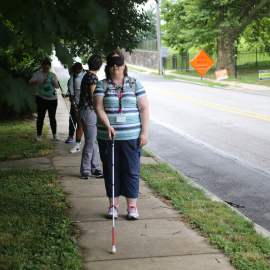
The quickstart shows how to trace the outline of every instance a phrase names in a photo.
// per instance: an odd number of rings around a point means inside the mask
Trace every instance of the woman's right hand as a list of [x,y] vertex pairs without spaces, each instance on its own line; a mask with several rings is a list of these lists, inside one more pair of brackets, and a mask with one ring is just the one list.
[[116,137],[116,133],[113,127],[111,126],[110,125],[107,129],[108,135],[111,141],[112,139],[112,134],[115,138]]

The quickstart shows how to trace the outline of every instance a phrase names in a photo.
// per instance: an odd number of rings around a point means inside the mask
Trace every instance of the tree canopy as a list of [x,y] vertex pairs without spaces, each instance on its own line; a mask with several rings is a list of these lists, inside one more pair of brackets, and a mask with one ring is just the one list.
[[253,49],[256,47],[261,51],[265,51],[270,52],[270,18],[264,18],[266,17],[259,19],[255,19],[251,24],[246,27],[244,31],[242,36],[244,37],[245,42],[248,46],[249,49]]
[[139,35],[139,39],[146,39],[150,40],[157,39],[157,35],[156,20],[156,8],[154,4],[151,4],[150,6],[145,12],[147,15],[149,19],[149,23],[151,24],[151,29],[148,31],[141,32]]
[[[226,68],[231,75],[234,71],[233,48],[233,42],[235,38],[239,38],[243,34],[246,27],[256,21],[262,23],[267,30],[270,24],[266,18],[270,17],[270,0],[187,0],[179,1],[167,0],[162,4],[162,19],[167,23],[163,25],[164,35],[164,40],[171,46],[176,48],[180,51],[187,50],[192,47],[208,47],[210,50],[216,47],[217,49],[218,60],[216,68],[219,70]],[[264,32],[257,31],[256,34],[261,37]],[[252,41],[253,30],[250,34]]]
[[[13,1],[0,1],[0,52],[2,57],[12,56],[14,68],[22,61],[35,62],[35,64],[40,64],[40,57],[37,57],[37,53],[33,54],[32,49],[39,51],[41,56],[46,54],[51,55],[52,50],[56,49],[56,54],[62,63],[72,64],[72,56],[94,53],[99,53],[104,54],[112,49],[119,48],[131,51],[137,47],[139,41],[138,37],[138,33],[144,31],[149,31],[151,28],[147,14],[137,7],[148,0],[134,0],[130,1],[108,0],[84,0],[80,1],[72,0],[15,0]],[[29,98],[31,90],[22,80],[16,81],[14,77],[21,77],[18,72],[16,76],[0,63],[0,78],[2,82],[0,86],[1,95],[0,100],[0,105],[6,103],[18,110],[25,106],[25,102],[29,102]],[[21,55],[21,59],[13,56]]]

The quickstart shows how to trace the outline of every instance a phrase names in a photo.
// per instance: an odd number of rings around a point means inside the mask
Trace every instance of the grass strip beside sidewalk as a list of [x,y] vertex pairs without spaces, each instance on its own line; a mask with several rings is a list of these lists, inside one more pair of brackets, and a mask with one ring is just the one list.
[[253,222],[246,220],[224,203],[211,201],[205,194],[203,190],[196,188],[189,184],[187,179],[171,168],[166,164],[141,164],[140,177],[146,181],[157,193],[161,197],[168,203],[173,205],[173,207],[181,212],[184,222],[190,227],[199,231],[201,235],[207,237],[209,243],[215,248],[222,250],[230,259],[232,264],[239,270],[263,270],[270,269],[270,240],[256,233]]
[[[168,79],[173,79],[181,80],[185,81],[192,82],[199,84],[199,83],[204,84],[210,87],[215,87],[213,86],[221,87],[225,88],[229,86],[230,85],[218,83],[204,80],[193,79],[189,78],[185,78],[172,75],[162,75],[163,78]],[[155,72],[151,72],[150,74],[158,76],[162,76]]]
[[153,157],[155,156],[144,148],[142,148],[142,156],[147,157]]
[[0,149],[0,161],[13,160],[36,157],[47,155],[52,152],[51,147],[52,149],[51,143],[47,135],[48,126],[44,126],[43,130],[42,139],[41,143],[36,141],[37,136],[36,133],[36,123],[33,121],[9,121],[5,122],[0,122],[0,142],[1,140]]
[[146,70],[133,67],[129,66],[128,65],[128,69],[132,71],[145,72],[146,72]]
[[75,237],[78,232],[71,224],[69,219],[66,215],[67,203],[64,199],[64,194],[59,183],[59,176],[51,170],[5,169],[0,171],[0,269],[82,269],[81,254],[77,246]]

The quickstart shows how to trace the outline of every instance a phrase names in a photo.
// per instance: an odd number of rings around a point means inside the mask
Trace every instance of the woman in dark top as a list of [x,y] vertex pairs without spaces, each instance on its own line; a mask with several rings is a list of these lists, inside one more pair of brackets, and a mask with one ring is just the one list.
[[81,167],[80,171],[82,179],[89,179],[89,173],[91,172],[92,176],[95,177],[102,178],[103,175],[100,169],[99,160],[98,148],[97,135],[97,126],[96,128],[97,117],[92,104],[93,97],[93,93],[98,82],[98,78],[96,75],[102,65],[102,56],[94,54],[89,58],[88,62],[89,70],[84,76],[81,83],[81,88],[80,99],[78,107],[79,113],[79,119],[82,124],[85,138],[85,144],[83,150],[81,163]]

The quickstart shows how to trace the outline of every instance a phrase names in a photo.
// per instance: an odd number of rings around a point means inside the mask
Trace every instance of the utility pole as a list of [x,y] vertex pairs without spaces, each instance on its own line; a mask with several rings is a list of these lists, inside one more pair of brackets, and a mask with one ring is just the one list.
[[237,39],[235,39],[235,79],[237,79]]
[[161,35],[160,22],[159,5],[159,0],[158,0],[156,4],[156,17],[157,33],[157,41],[158,49],[159,65],[159,75],[162,75],[163,67],[163,65],[161,55],[161,45],[162,47],[161,40]]

